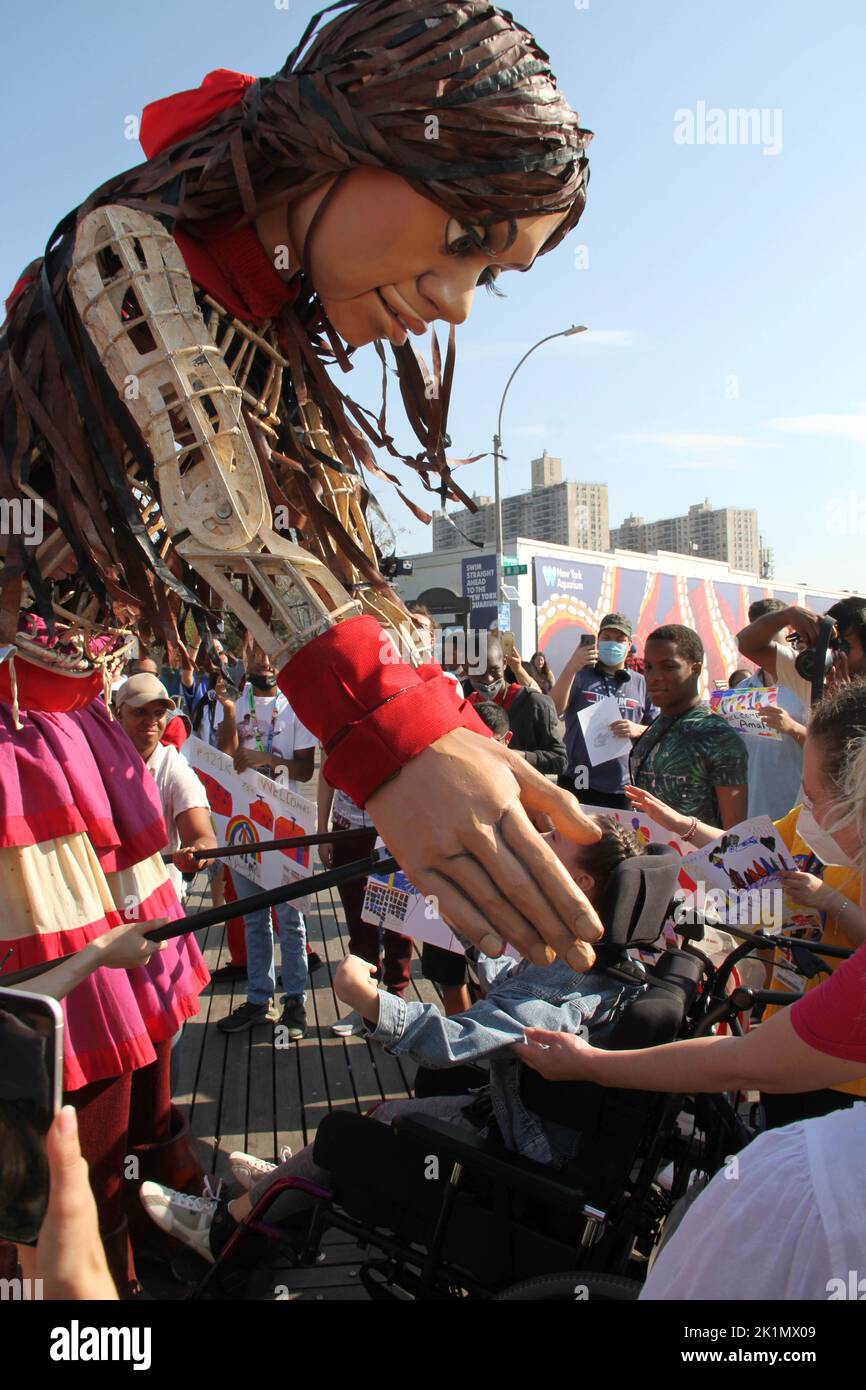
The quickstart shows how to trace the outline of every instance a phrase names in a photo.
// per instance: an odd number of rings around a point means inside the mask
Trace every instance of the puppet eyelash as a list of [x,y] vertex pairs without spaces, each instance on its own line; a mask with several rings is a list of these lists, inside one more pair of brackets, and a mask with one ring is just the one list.
[[491,266],[484,269],[481,273],[477,281],[479,287],[483,286],[490,293],[498,297],[506,297],[502,291],[498,288],[496,283],[501,273],[500,268]]

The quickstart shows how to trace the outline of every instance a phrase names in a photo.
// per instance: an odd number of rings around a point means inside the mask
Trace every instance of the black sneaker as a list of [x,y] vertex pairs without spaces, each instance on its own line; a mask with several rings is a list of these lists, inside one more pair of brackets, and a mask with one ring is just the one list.
[[246,978],[247,974],[247,970],[246,966],[229,963],[211,972],[211,979],[215,982],[235,982]]
[[225,1018],[220,1020],[216,1024],[217,1029],[225,1033],[234,1033],[248,1030],[261,1023],[273,1022],[270,1000],[260,1005],[247,1001]]
[[320,969],[325,963],[321,956],[315,951],[309,951],[307,957],[307,965],[309,973],[311,974]]
[[288,1040],[299,1040],[305,1037],[307,1032],[307,1016],[303,1001],[297,996],[286,1000],[279,1022],[279,1025],[287,1029]]

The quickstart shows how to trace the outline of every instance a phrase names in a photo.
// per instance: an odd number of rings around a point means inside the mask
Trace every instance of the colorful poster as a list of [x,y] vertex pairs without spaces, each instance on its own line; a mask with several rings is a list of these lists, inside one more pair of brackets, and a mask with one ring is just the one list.
[[[194,736],[184,744],[183,753],[205,787],[219,845],[248,845],[248,851],[224,861],[266,891],[309,876],[311,872],[311,848],[257,852],[255,847],[258,842],[314,834],[317,818],[315,806],[290,788],[273,781],[252,769],[240,774],[236,773],[230,757]],[[299,898],[294,904],[302,909],[305,901]]]
[[683,867],[696,885],[699,881],[711,887],[738,892],[766,887],[776,883],[779,872],[796,870],[796,865],[770,818],[762,815],[743,822],[727,830],[718,840],[686,855]]
[[779,730],[769,727],[761,719],[759,711],[761,707],[778,706],[778,687],[751,687],[746,689],[736,688],[713,691],[710,695],[710,709],[738,733],[779,740],[784,737]]

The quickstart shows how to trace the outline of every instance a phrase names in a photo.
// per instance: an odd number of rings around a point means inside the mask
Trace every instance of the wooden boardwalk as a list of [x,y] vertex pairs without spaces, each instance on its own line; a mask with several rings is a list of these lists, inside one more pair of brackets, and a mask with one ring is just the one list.
[[[182,1042],[174,1101],[188,1114],[205,1171],[231,1181],[227,1155],[237,1148],[272,1162],[285,1144],[295,1151],[313,1140],[320,1121],[334,1110],[347,1109],[362,1112],[381,1100],[410,1097],[415,1067],[358,1037],[338,1038],[328,1027],[347,1011],[333,993],[332,977],[349,944],[339,896],[333,890],[311,900],[306,916],[308,941],[326,963],[310,977],[307,1001],[309,1033],[303,1041],[276,1048],[273,1025],[262,1025],[246,1033],[225,1036],[214,1025],[246,998],[246,982],[210,985],[202,996],[199,1015],[187,1023]],[[292,1275],[292,1286],[300,1299],[366,1299],[357,1277],[360,1252],[337,1231],[326,1237],[326,1263]],[[229,960],[223,926],[202,930],[197,939],[211,971]],[[409,998],[439,1003],[437,989],[420,976],[420,956],[415,952]],[[204,875],[199,876],[186,903],[189,914],[211,904]]]

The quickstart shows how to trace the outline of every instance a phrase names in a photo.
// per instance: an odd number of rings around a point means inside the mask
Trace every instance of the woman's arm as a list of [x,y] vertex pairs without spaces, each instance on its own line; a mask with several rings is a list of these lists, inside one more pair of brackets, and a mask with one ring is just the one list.
[[145,964],[153,954],[166,948],[167,942],[154,942],[144,939],[144,933],[164,924],[168,918],[134,923],[114,928],[93,940],[71,957],[38,977],[38,986],[29,981],[8,988],[37,992],[61,1000],[94,971],[102,966],[129,969]]
[[517,1044],[513,1050],[530,1067],[551,1080],[585,1080],[612,1087],[687,1094],[757,1089],[769,1093],[785,1094],[822,1089],[861,1079],[866,1073],[866,1062],[845,1060],[814,1049],[799,1039],[786,1007],[744,1037],[708,1037],[671,1043],[642,1050],[609,1052],[591,1046],[575,1035],[528,1028],[526,1044]]
[[816,876],[798,871],[786,871],[778,875],[779,881],[793,900],[805,906],[833,916],[848,940],[855,948],[866,940],[866,917],[859,906],[838,889],[829,886]]
[[192,807],[176,814],[175,823],[183,847],[176,851],[173,857],[174,865],[185,873],[193,873],[203,866],[204,861],[195,857],[195,851],[214,849],[217,843],[209,810],[204,807]]

